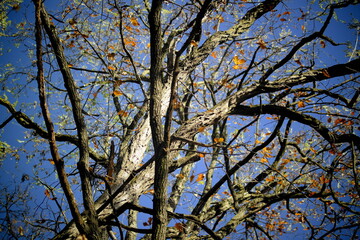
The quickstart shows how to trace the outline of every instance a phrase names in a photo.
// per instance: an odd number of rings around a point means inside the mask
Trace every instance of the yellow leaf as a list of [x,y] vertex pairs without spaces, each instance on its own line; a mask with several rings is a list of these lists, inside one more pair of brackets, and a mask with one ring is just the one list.
[[237,70],[241,69],[245,69],[246,67],[242,65],[235,65],[234,64],[233,69]]
[[224,142],[224,138],[214,138],[214,142],[216,143],[220,143]]
[[263,163],[268,163],[268,160],[265,158],[261,158],[260,162]]
[[113,94],[115,95],[113,96],[120,96],[124,94],[122,92],[118,90],[114,90]]
[[239,57],[238,56],[234,56],[233,61],[235,64],[240,65],[246,62],[246,60],[244,59],[239,59]]
[[259,140],[255,140],[256,145],[257,144],[260,144],[262,142]]
[[22,226],[19,226],[18,228],[18,232],[20,236],[24,236],[24,230]]

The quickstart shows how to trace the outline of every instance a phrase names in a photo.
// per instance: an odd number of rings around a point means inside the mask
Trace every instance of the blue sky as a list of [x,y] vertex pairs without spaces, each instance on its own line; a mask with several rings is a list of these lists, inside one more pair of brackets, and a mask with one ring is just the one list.
[[[28,161],[23,153],[18,162],[13,158],[3,160],[0,170],[0,180],[1,184],[12,188],[13,182],[20,183],[23,174],[27,174],[32,177],[34,176],[33,166],[38,163],[32,161],[35,160]],[[13,120],[6,127],[0,130],[0,141],[6,142],[14,148],[18,148],[24,145],[24,129]],[[331,34],[335,33],[333,40],[336,42],[344,42],[351,41],[355,46],[359,35],[357,35],[355,30],[349,31],[346,24],[332,20],[331,27],[325,32]],[[23,48],[12,47],[10,52],[3,52],[0,58],[0,67],[10,62],[14,64],[14,66],[21,65],[30,65],[30,60],[26,58],[26,54]],[[334,47],[327,43],[327,47],[322,50],[321,55],[324,56],[324,65],[328,63],[341,63],[349,61],[349,57],[344,57],[343,51],[344,47]],[[338,10],[337,12],[339,19],[348,21],[353,18],[360,19],[360,7],[358,5],[342,10]],[[46,199],[44,193],[45,189],[41,186],[35,186],[31,192],[35,201],[39,203]],[[38,101],[37,97],[30,89],[27,91],[30,95],[22,95],[19,99],[19,101],[31,102]],[[22,19],[24,8],[17,12],[13,11],[8,16],[15,22],[20,20],[19,15]],[[5,48],[14,43],[11,38],[0,37],[0,47]],[[7,119],[10,115],[3,107],[0,107],[0,121],[1,123]],[[6,94],[11,102],[16,101],[10,94],[6,93],[6,89],[2,89],[0,93],[1,95]],[[299,5],[299,1],[289,1],[287,4],[293,8],[297,5]],[[36,82],[34,81],[26,87],[32,88],[36,88]],[[32,151],[32,146],[28,145],[25,147],[28,151]],[[27,18],[32,19],[32,10],[28,14]],[[303,239],[304,236],[294,237],[293,239]],[[48,164],[49,169],[52,168],[51,164]],[[145,215],[144,222],[148,219]],[[55,5],[51,4],[49,8],[53,7]],[[199,172],[203,170],[201,166]],[[27,44],[32,44],[31,42],[27,42]],[[29,9],[33,9],[30,5]],[[56,181],[55,177],[52,181]],[[340,48],[343,50],[337,50]],[[31,114],[31,111],[27,112]]]

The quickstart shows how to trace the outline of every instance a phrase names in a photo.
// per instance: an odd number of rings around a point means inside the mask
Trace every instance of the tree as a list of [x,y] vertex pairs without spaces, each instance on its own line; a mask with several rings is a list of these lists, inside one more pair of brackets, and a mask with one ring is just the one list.
[[[0,98],[0,103],[7,116],[0,128],[5,128],[15,121],[27,130],[27,144],[32,143],[36,147],[18,154],[7,142],[1,140],[4,162],[19,154],[26,154],[36,174],[24,177],[27,184],[45,187],[44,201],[36,206],[43,212],[30,213],[27,206],[21,215],[26,225],[14,229],[9,198],[1,203],[7,218],[2,219],[2,231],[15,239],[41,233],[54,239],[225,239],[272,239],[283,234],[302,234],[310,239],[357,237],[359,227],[359,118],[359,83],[360,61],[356,47],[337,41],[332,26],[338,22],[336,13],[357,7],[357,0],[301,2],[307,6],[279,0],[247,1],[132,1],[128,3],[117,1],[74,0],[65,2],[55,9],[48,1],[33,0],[33,4],[2,2],[1,6],[7,14],[2,23],[2,35],[16,40],[18,45],[29,53],[30,62],[28,66],[5,65],[1,79],[2,88],[8,90]],[[36,14],[14,28],[9,19],[15,10]],[[359,31],[358,19],[346,22],[349,33]],[[23,99],[32,87],[38,97]],[[336,59],[329,57],[331,51],[336,55]],[[22,196],[17,202],[26,202]],[[340,53],[347,47],[347,53]]]

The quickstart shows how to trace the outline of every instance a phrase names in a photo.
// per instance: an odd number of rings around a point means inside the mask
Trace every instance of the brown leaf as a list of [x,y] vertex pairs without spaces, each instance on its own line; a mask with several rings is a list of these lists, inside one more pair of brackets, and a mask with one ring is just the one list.
[[331,77],[326,69],[323,69],[322,72],[322,74],[326,77],[330,78]]
[[180,232],[183,232],[184,230],[184,224],[182,223],[176,223],[174,227]]

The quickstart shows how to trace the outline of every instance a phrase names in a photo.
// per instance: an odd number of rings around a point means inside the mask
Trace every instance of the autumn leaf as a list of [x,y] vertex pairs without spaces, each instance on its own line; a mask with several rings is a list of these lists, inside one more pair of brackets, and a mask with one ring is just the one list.
[[214,138],[214,142],[216,143],[220,143],[224,142],[224,138],[220,137],[222,138]]
[[52,159],[48,159],[48,160],[53,166],[55,163],[56,162]]
[[217,58],[217,52],[212,52],[211,55],[213,58]]
[[49,198],[50,200],[51,196],[50,198],[50,192],[47,188],[44,192],[45,196]]
[[109,53],[108,55],[107,53],[107,56],[110,61],[114,61],[115,59],[115,55],[117,54],[113,53]]
[[114,70],[115,72],[116,68],[114,66],[110,65],[107,67],[109,70]]
[[143,222],[144,227],[145,226],[149,226],[152,225],[153,219],[152,217],[149,217],[147,222]]
[[199,46],[198,45],[198,42],[194,40],[193,41],[192,39],[190,44],[195,47]]
[[193,181],[195,176],[193,175],[191,175],[189,179],[190,183],[191,182]]
[[325,184],[330,182],[330,180],[323,175],[319,177],[321,178],[319,180],[320,184]]
[[321,40],[320,42],[321,48],[325,48],[326,46],[326,45],[325,41]]
[[18,228],[18,232],[20,236],[24,236],[24,230],[22,226],[19,226]]
[[140,26],[140,25],[135,17],[131,17],[130,20],[131,24],[134,26]]
[[297,105],[299,108],[304,107],[305,107],[305,103],[303,101],[299,101],[297,104]]
[[74,25],[78,22],[76,20],[72,19],[70,19],[69,22],[70,25]]
[[184,224],[182,223],[176,223],[174,227],[180,232],[183,232],[184,230]]
[[233,57],[233,61],[236,65],[240,65],[246,62],[246,60],[245,59],[241,59],[237,56],[235,56]]
[[145,190],[144,194],[151,193],[149,194],[154,194],[154,189],[150,189],[146,191]]
[[300,60],[301,59],[295,59],[294,62],[301,66],[303,66],[303,65]]
[[205,131],[205,127],[200,127],[198,130],[198,132],[204,132]]
[[326,77],[330,78],[331,77],[326,69],[323,69],[322,72],[322,74]]
[[205,175],[201,173],[202,174],[198,174],[196,181],[197,182],[199,182],[203,180]]
[[245,69],[246,67],[242,65],[234,65],[233,68],[234,69],[236,70],[241,69]]
[[133,47],[135,47],[137,45],[135,41],[133,39],[129,38],[125,38],[124,41],[125,45],[129,45]]
[[257,43],[261,49],[267,49],[266,43],[261,39],[257,42]]
[[117,114],[122,117],[127,117],[128,116],[128,112],[121,110],[117,113]]
[[185,177],[183,174],[179,174],[175,176],[177,177],[175,178],[182,179]]
[[261,158],[260,162],[263,163],[268,163],[268,160],[265,158]]
[[202,158],[206,157],[205,156],[203,153],[199,153],[199,157]]
[[265,179],[266,182],[271,182],[275,180],[275,176],[271,176]]
[[120,96],[124,94],[122,92],[118,90],[114,90],[113,95],[117,97],[118,96]]

